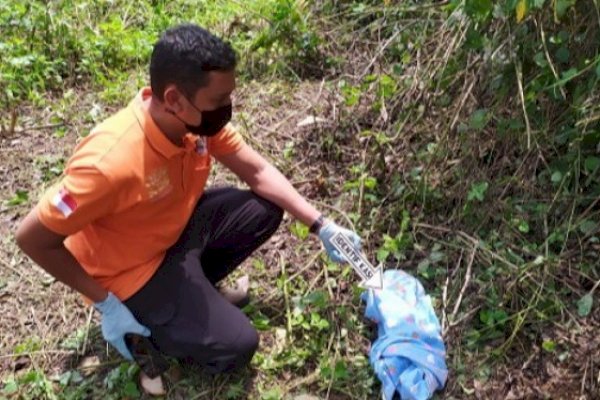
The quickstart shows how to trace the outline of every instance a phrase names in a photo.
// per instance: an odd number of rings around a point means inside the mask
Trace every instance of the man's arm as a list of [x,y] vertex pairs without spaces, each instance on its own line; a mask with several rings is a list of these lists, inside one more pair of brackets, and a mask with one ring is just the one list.
[[37,206],[29,212],[21,223],[16,233],[16,242],[23,252],[50,274],[60,281],[91,299],[94,303],[102,301],[107,298],[108,292],[88,275],[65,247],[63,243],[65,237],[54,232],[45,227],[39,220],[37,216]]
[[[249,185],[254,192],[284,209],[306,225],[311,226],[318,218],[320,213],[299,194],[281,173],[248,145],[244,143],[241,148],[235,153],[217,157],[217,159]],[[341,227],[334,222],[327,219],[316,232],[321,240],[330,258],[336,262],[343,262],[347,261],[333,246],[330,239],[336,234],[341,233],[348,237],[359,251],[362,244],[360,238],[356,233]]]
[[223,164],[234,173],[242,180],[249,185],[254,192],[282,208],[291,214],[297,219],[308,226],[311,226],[315,220],[319,217],[320,213],[298,193],[285,176],[248,145],[244,144],[239,150],[234,153],[222,156],[218,156],[217,160]]
[[102,314],[102,331],[104,338],[114,346],[125,357],[131,361],[133,358],[124,340],[125,334],[130,333],[135,333],[146,336],[150,335],[148,328],[140,325],[128,309],[111,293],[106,290],[89,276],[63,244],[65,237],[50,230],[41,223],[37,215],[37,206],[22,221],[16,233],[16,241],[20,248],[34,261],[50,274],[60,281],[91,299],[96,307]]

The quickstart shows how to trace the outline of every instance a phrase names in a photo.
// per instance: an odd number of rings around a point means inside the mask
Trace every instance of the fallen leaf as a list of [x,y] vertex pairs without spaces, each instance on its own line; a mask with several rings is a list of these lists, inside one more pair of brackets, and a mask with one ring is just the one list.
[[526,15],[527,11],[527,1],[525,0],[521,0],[517,3],[516,8],[516,19],[517,23],[519,23],[523,20]]
[[577,303],[579,316],[584,317],[588,316],[590,313],[592,308],[593,302],[593,298],[590,292],[582,297],[581,298]]
[[297,123],[296,127],[301,127],[305,126],[312,125],[322,122],[326,122],[328,120],[318,117],[313,116],[309,116]]

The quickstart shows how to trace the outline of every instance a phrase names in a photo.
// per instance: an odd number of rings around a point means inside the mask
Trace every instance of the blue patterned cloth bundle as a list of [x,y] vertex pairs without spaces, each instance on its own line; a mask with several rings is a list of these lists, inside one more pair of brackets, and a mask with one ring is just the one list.
[[446,382],[448,372],[445,360],[445,348],[441,335],[441,328],[432,306],[431,299],[425,292],[420,282],[412,276],[400,270],[389,270],[384,273],[382,290],[372,289],[363,293],[362,298],[366,303],[365,316],[378,324],[378,337],[373,344],[370,353],[370,362],[382,384],[382,391],[384,400],[392,400],[396,392],[402,400],[425,400],[430,398],[436,390],[443,388]]

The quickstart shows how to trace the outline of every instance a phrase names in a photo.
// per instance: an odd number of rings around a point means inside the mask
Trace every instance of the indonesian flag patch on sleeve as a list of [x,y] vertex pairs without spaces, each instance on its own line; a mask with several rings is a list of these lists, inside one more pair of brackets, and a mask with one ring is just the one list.
[[64,216],[66,218],[76,210],[77,204],[75,200],[65,188],[63,188],[53,197],[52,204],[59,209]]

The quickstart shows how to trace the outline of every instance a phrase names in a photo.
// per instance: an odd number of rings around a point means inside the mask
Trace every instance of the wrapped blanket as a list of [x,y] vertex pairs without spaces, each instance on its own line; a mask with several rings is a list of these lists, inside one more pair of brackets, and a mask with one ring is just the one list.
[[420,282],[412,276],[400,270],[389,270],[384,273],[383,290],[370,290],[362,294],[362,298],[366,303],[366,317],[378,324],[378,337],[373,344],[370,354],[370,361],[382,385],[383,399],[392,400],[396,391],[403,400],[420,400],[429,399],[436,390],[444,387],[448,373],[445,361],[445,348],[441,335],[441,327],[432,307],[430,298],[425,292]]

